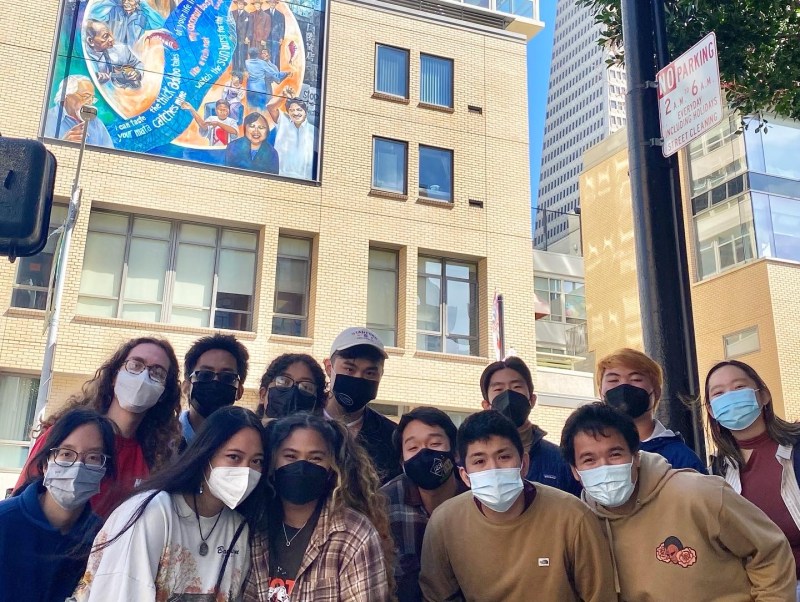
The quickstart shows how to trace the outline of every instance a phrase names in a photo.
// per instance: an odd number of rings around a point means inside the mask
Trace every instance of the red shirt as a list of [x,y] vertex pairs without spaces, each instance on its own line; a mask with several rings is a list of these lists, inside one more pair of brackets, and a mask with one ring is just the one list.
[[[104,478],[100,487],[100,492],[90,499],[91,508],[103,519],[107,518],[116,506],[122,501],[128,497],[138,483],[149,476],[149,469],[147,465],[140,445],[136,439],[127,439],[115,433],[115,454],[116,478]],[[43,431],[34,444],[28,457],[31,458],[43,448],[47,437],[47,431]],[[27,466],[26,462],[15,488],[20,487],[26,480]],[[39,472],[34,470],[34,474]]]
[[791,546],[795,560],[797,576],[800,580],[800,532],[781,496],[780,490],[783,467],[776,457],[778,443],[772,440],[767,432],[753,439],[739,441],[739,446],[743,449],[753,450],[750,457],[741,473],[742,495],[762,510],[785,534]]

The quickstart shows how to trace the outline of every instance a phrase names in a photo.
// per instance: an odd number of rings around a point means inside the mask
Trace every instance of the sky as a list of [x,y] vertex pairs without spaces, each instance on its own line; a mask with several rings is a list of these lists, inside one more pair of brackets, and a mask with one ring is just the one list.
[[538,190],[540,165],[546,106],[546,101],[549,77],[556,7],[556,0],[540,0],[540,20],[545,23],[545,29],[536,36],[528,43],[527,66],[528,95],[529,149],[531,180],[531,206],[535,207]]

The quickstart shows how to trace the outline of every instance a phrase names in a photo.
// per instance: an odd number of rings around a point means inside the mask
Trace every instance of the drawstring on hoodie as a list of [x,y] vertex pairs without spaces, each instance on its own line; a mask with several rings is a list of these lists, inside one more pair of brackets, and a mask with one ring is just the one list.
[[618,600],[620,599],[621,593],[616,557],[614,549],[613,533],[610,526],[610,522],[608,518],[604,518],[604,522],[606,527],[606,531],[609,542],[609,545],[611,552],[615,586]]

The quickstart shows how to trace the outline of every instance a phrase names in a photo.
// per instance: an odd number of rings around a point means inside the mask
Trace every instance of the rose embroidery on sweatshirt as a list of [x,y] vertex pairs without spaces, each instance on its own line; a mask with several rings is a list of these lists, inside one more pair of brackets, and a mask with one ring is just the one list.
[[682,543],[677,537],[671,536],[665,539],[656,549],[656,557],[659,561],[672,564],[676,564],[683,568],[687,568],[695,564],[697,560],[697,553],[693,548],[685,546]]

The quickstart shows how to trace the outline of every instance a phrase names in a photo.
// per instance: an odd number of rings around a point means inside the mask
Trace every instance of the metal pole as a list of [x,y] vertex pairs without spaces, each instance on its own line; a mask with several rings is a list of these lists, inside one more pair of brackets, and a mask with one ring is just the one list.
[[681,431],[687,441],[705,461],[701,437],[697,438],[691,410],[683,403],[684,399],[696,394],[698,387],[685,241],[676,169],[662,156],[655,78],[657,53],[659,62],[667,59],[665,32],[663,25],[663,0],[622,0],[623,31],[627,81],[626,107],[629,162],[644,349],[664,369],[664,383],[658,415],[670,429]]
[[80,110],[80,115],[84,120],[84,125],[76,169],[71,191],[67,215],[65,220],[61,243],[56,257],[57,267],[52,307],[48,328],[48,332],[34,416],[34,420],[38,420],[47,403],[52,382],[62,299],[66,277],[72,235],[79,211],[81,198],[80,177],[83,158],[90,121],[96,117],[98,111],[89,105],[84,105]]

